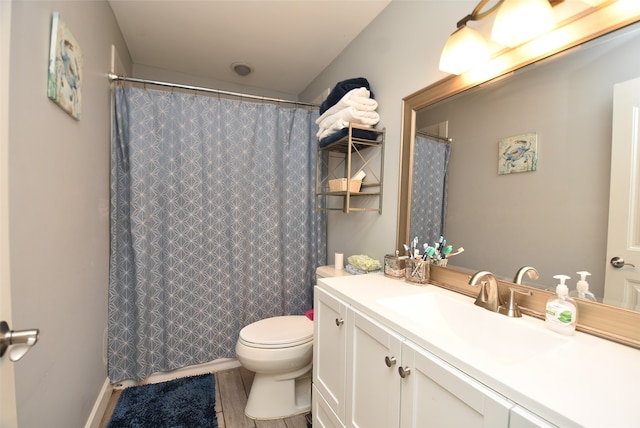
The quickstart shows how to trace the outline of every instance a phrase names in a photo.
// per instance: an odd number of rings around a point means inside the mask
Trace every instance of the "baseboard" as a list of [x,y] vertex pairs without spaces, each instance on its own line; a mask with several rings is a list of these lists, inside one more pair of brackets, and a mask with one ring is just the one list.
[[108,378],[106,378],[104,383],[102,387],[88,419],[85,425],[85,428],[99,428],[101,422],[104,414],[109,402],[109,400],[112,394],[113,388]]

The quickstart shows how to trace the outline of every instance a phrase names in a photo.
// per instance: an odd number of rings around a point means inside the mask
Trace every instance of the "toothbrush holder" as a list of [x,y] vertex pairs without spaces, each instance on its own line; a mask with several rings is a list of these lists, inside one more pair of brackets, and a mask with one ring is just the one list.
[[430,267],[431,263],[428,261],[412,259],[407,259],[405,266],[405,280],[406,282],[418,285],[428,285],[430,277]]

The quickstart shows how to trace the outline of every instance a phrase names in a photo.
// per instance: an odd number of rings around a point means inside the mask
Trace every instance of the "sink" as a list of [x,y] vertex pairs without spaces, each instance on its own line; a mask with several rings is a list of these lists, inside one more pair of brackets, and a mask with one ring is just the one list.
[[513,318],[486,310],[473,304],[473,299],[460,295],[448,295],[446,290],[436,290],[412,295],[381,299],[378,303],[420,327],[426,335],[429,331],[437,337],[442,337],[450,345],[468,346],[473,352],[482,353],[491,359],[501,363],[510,364],[521,362],[558,347],[567,342],[569,338],[547,330],[542,322],[529,317]]

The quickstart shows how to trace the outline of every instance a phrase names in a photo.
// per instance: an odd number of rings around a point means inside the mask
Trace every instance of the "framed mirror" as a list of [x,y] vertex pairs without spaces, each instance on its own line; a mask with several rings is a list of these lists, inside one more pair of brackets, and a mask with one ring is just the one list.
[[[588,283],[601,301],[604,297],[611,141],[611,119],[613,84],[631,77],[640,77],[640,62],[625,54],[626,46],[640,46],[640,23],[640,11],[624,9],[625,2],[606,2],[558,25],[557,29],[545,36],[545,50],[537,50],[542,43],[535,40],[519,47],[502,51],[481,69],[446,78],[405,98],[403,106],[403,124],[397,249],[411,240],[411,199],[414,170],[414,148],[416,131],[449,122],[444,128],[453,140],[449,168],[449,200],[444,232],[450,245],[465,248],[465,252],[448,263],[470,270],[488,270],[510,282],[521,265],[535,266],[541,274],[534,286],[546,289],[555,288],[554,274],[566,274],[572,277],[570,288],[574,288],[578,270],[593,271]],[[536,171],[505,175],[499,175],[499,142],[510,138],[533,134],[537,142],[539,159]],[[578,85],[600,74],[610,74],[609,80],[602,84],[606,92],[606,112],[599,105]],[[616,53],[621,53],[622,64],[611,63]],[[585,152],[588,139],[596,149],[592,152]],[[576,116],[570,116],[576,105],[583,107]],[[498,101],[510,98],[510,103],[501,108]],[[570,59],[581,52],[588,53],[581,59]],[[609,66],[618,67],[612,74],[606,71]],[[546,101],[541,93],[554,94]]]

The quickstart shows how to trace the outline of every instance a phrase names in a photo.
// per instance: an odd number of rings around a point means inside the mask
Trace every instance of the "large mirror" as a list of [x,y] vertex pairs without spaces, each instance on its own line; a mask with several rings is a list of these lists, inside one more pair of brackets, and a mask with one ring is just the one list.
[[[559,274],[572,276],[568,284],[573,290],[578,279],[577,271],[590,271],[589,288],[601,302],[628,307],[638,304],[605,299],[605,274],[608,267],[607,240],[612,129],[613,87],[617,83],[640,77],[640,29],[639,16],[628,15],[598,28],[590,23],[574,41],[553,48],[554,56],[542,54],[522,60],[522,53],[513,56],[504,68],[476,78],[470,74],[448,78],[405,98],[399,217],[397,243],[399,247],[422,232],[411,230],[411,215],[421,208],[410,205],[414,171],[422,166],[413,164],[416,132],[438,129],[452,139],[448,178],[448,202],[445,224],[446,239],[455,247],[464,247],[465,251],[448,262],[452,265],[472,271],[489,270],[501,278],[511,280],[520,266],[533,266],[540,272],[540,278],[526,284],[552,290],[557,282],[552,276]],[[499,174],[500,142],[515,137],[522,141],[537,142],[537,163],[535,171]],[[594,16],[607,7],[592,11]]]

